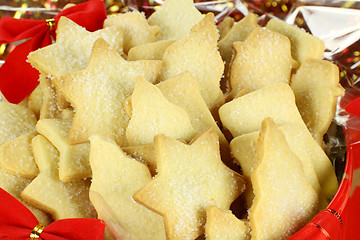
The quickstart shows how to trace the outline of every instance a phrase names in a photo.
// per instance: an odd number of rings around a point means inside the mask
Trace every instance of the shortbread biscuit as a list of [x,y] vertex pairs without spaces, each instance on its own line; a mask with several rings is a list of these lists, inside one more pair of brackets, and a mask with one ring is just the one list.
[[180,107],[186,111],[190,119],[192,125],[195,130],[198,134],[202,132],[211,127],[215,129],[219,137],[220,147],[222,157],[225,162],[229,163],[230,159],[229,154],[229,143],[220,129],[211,113],[207,107],[206,103],[202,97],[201,94],[198,82],[188,73],[184,74],[157,84],[158,87],[168,101]]
[[33,112],[29,109],[25,107],[3,101],[1,101],[0,104],[0,146],[6,142],[33,131],[35,131],[35,126],[37,121],[36,117]]
[[56,78],[59,78],[68,73],[84,69],[89,60],[91,54],[91,50],[94,43],[98,38],[103,38],[113,48],[118,52],[122,54],[123,40],[123,33],[120,27],[113,26],[99,30],[95,32],[89,32],[84,28],[78,25],[66,17],[61,17],[57,25],[57,36],[56,43],[30,53],[28,59],[31,64],[42,73],[46,75],[50,75]]
[[[91,136],[91,147],[90,160],[93,173],[90,196],[90,199],[93,191],[101,195],[115,214],[115,220],[128,231],[131,236],[129,239],[151,239],[155,240],[162,239],[166,239],[163,218],[159,215],[149,210],[133,200],[133,194],[141,188],[150,182],[152,178],[146,165],[128,156],[113,142],[108,141],[100,136]],[[101,208],[102,206],[93,201],[95,208]]]
[[153,144],[154,137],[159,134],[164,134],[170,137],[183,140],[189,142],[196,134],[186,111],[167,100],[158,88],[141,77],[136,79],[134,92],[131,96],[132,112],[131,118],[126,129],[126,135],[129,145],[138,145]]
[[[102,38],[110,44],[110,46],[120,53],[123,53],[123,33],[120,27],[114,26],[106,28],[93,32],[89,32],[84,28],[78,25],[69,19],[63,16],[60,19],[57,24],[57,37],[55,43],[30,53],[28,57],[28,60],[39,72],[51,77],[57,79],[71,72],[80,70],[85,68],[89,60],[91,54],[91,50],[94,43],[98,38]],[[69,107],[69,105],[62,95],[61,90],[56,89],[56,93],[58,105],[62,109]]]
[[28,97],[27,107],[33,111],[33,112],[36,116],[38,119],[40,116],[40,110],[42,106],[43,98],[43,92],[41,88],[41,85],[38,85]]
[[223,209],[229,209],[230,205],[245,189],[245,181],[240,175],[226,167],[222,162],[220,157],[218,137],[214,129],[210,128],[198,137],[189,145],[163,135],[158,135],[155,137],[154,144],[158,169],[158,173],[153,180],[135,194],[134,199],[149,208],[160,214],[164,217],[166,233],[168,239],[195,239],[199,236],[204,233],[205,215],[205,210],[208,206],[215,205]]
[[[54,87],[50,78],[43,74],[40,74],[39,80],[40,84],[43,94],[43,100],[42,105],[40,111],[40,119],[44,119],[59,118],[61,117],[61,109],[66,106],[63,103],[61,107],[59,106],[58,98],[55,87]],[[61,100],[59,100],[60,101],[64,102]]]
[[219,34],[219,41],[225,37],[226,35],[230,30],[234,24],[235,23],[235,19],[230,16],[228,16],[222,21],[221,22],[221,23],[217,25],[217,27]]
[[230,64],[234,53],[232,47],[233,43],[239,41],[245,41],[246,39],[252,31],[256,28],[257,28],[257,17],[254,13],[249,13],[248,15],[238,22],[234,24],[227,34],[218,42],[219,51],[225,64],[225,69],[224,73],[226,80],[229,76],[229,74]]
[[141,45],[131,48],[129,52],[128,53],[128,59],[126,59],[130,61],[137,60],[162,60],[164,54],[168,47],[176,41],[174,40],[164,40],[162,41],[158,41],[153,43],[149,43]]
[[160,28],[157,26],[150,26],[144,16],[139,12],[133,11],[135,12],[122,13],[109,16],[104,22],[104,27],[116,26],[121,28],[123,33],[123,50],[126,55],[130,49],[136,46],[157,41],[157,37],[160,32]]
[[72,121],[68,119],[67,120],[59,119],[43,119],[39,120],[36,126],[37,131],[48,139],[56,148],[59,152],[59,179],[64,182],[68,182],[92,177],[91,176],[91,169],[89,159],[90,146],[89,142],[71,145],[68,142],[68,138],[71,127]]
[[218,33],[214,21],[214,17],[213,13],[209,13],[201,21],[192,28],[188,36],[177,41],[168,48],[165,53],[162,60],[163,64],[161,75],[162,81],[175,77],[180,74],[189,72],[198,81],[201,93],[208,107],[212,112],[216,112],[218,107],[224,102],[224,97],[219,85],[224,69],[223,62],[217,48]]
[[56,84],[62,91],[64,95],[73,105],[75,109],[75,113],[71,130],[69,136],[69,143],[74,144],[86,142],[92,134],[99,134],[115,141],[121,146],[126,145],[125,132],[128,120],[123,108],[123,102],[126,97],[130,96],[134,88],[136,77],[143,76],[148,82],[155,82],[160,71],[161,65],[161,61],[152,60],[130,61],[126,61],[117,53],[102,39],[98,39],[94,44],[93,51],[86,69],[66,75],[62,81],[54,80]]
[[61,182],[58,176],[59,153],[55,148],[45,137],[39,135],[32,139],[32,145],[34,156],[40,172],[38,176],[25,188],[21,194],[23,199],[46,212],[50,213],[55,220],[70,218],[93,218],[97,216],[89,200],[89,194],[90,180],[80,180],[67,183]]
[[133,146],[123,147],[122,149],[125,153],[138,160],[146,164],[148,167],[152,176],[155,176],[157,173],[157,166],[156,161],[155,152],[153,144],[148,144],[150,145],[145,145]]
[[[198,82],[188,73],[172,78],[167,80],[156,85],[164,96],[168,101],[185,110],[189,117],[191,122],[192,127],[194,128],[197,134],[202,132],[211,127],[215,129],[219,137],[221,154],[224,162],[230,166],[232,165],[232,161],[229,153],[229,144],[227,140],[222,132],[218,126],[214,118],[211,114],[204,100],[201,95]],[[132,111],[131,100],[127,99],[125,104],[125,111],[130,118],[132,115]]]
[[250,234],[251,230],[249,224],[247,220],[240,220],[229,210],[224,211],[215,206],[211,206],[206,209],[206,218],[205,233],[206,239],[211,240],[250,240],[251,236]]
[[277,19],[273,18],[267,23],[266,28],[284,35],[288,37],[291,43],[291,49],[292,57],[301,64],[303,64],[305,60],[310,59],[316,59],[320,60],[324,58],[325,45],[323,41],[312,35],[308,33],[304,30],[297,27],[289,24],[284,21]]
[[318,211],[318,198],[316,192],[306,180],[303,168],[301,162],[291,150],[286,141],[286,138],[278,128],[273,120],[266,118],[262,125],[259,141],[259,146],[256,163],[251,178],[255,195],[254,202],[249,211],[249,217],[251,228],[252,239],[259,239],[263,240],[272,239],[287,239],[293,234],[304,226],[315,216]]
[[[219,113],[222,124],[231,132],[234,137],[260,130],[262,120],[267,117],[271,117],[276,122],[278,126],[301,121],[301,117],[295,104],[295,99],[294,94],[288,84],[283,83],[279,83],[247,94],[241,97],[239,97],[225,104],[219,109]],[[278,105],[280,101],[282,105]]]
[[323,137],[330,125],[335,115],[337,99],[340,96],[344,95],[344,89],[339,83],[339,68],[334,64],[325,60],[307,59],[292,78],[290,85],[294,92],[297,106],[302,117],[309,130],[312,134],[315,140],[322,146],[323,144]]
[[38,169],[33,157],[31,145],[31,141],[33,137],[37,134],[35,130],[28,133],[20,136],[5,143],[0,146],[0,166],[9,173],[31,179],[37,176],[38,172]]
[[244,42],[234,42],[233,47],[235,53],[230,70],[230,83],[231,91],[245,90],[247,92],[251,92],[266,86],[281,82],[290,83],[291,69],[298,66],[296,61],[291,58],[291,45],[288,38],[276,32],[261,28],[255,28],[250,34]]
[[42,211],[28,203],[24,201],[21,197],[21,193],[23,190],[31,181],[30,179],[25,178],[15,175],[13,175],[4,170],[0,167],[0,187],[10,194],[18,200],[28,208],[35,216],[40,223],[45,226],[49,225],[52,221],[50,215]]
[[194,5],[193,0],[184,0],[180,1],[174,0],[166,0],[163,5],[159,8],[149,17],[148,21],[150,25],[156,25],[160,27],[161,31],[159,35],[159,40],[174,40],[179,39],[185,37],[193,26],[200,21],[203,17],[201,13],[196,9]]
[[37,175],[38,171],[37,167],[33,159],[29,142],[36,132],[35,125],[37,120],[35,114],[28,108],[19,105],[13,104],[4,101],[0,101],[0,166],[11,173],[15,174],[19,174],[24,177],[31,178],[35,177]]

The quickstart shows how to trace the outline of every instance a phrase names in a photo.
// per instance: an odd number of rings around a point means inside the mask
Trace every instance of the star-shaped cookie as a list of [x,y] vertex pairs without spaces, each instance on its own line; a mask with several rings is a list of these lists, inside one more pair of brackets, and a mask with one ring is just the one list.
[[163,63],[161,78],[163,81],[177,76],[180,74],[189,73],[198,81],[201,93],[208,107],[213,113],[217,112],[217,108],[224,102],[224,97],[220,87],[220,80],[223,74],[224,68],[223,61],[217,49],[218,32],[215,25],[213,13],[208,13],[198,24],[194,25],[187,36],[175,42],[167,48],[162,59]]
[[1,100],[0,105],[0,145],[1,145],[8,141],[16,138],[22,135],[30,132],[36,130],[35,127],[37,121],[36,117],[33,112],[29,109],[20,105],[12,104]]
[[163,5],[156,10],[148,19],[150,25],[155,25],[159,26],[161,30],[159,35],[159,39],[164,40],[170,40],[179,39],[185,37],[188,33],[192,26],[199,22],[203,17],[200,11],[198,11],[194,5],[193,0],[183,0],[179,1],[175,0],[166,0]]
[[130,96],[134,88],[136,78],[140,76],[144,77],[149,82],[155,82],[160,71],[161,67],[161,61],[154,60],[126,61],[117,53],[103,39],[99,39],[94,44],[93,51],[86,69],[66,75],[62,80],[54,79],[54,82],[63,93],[66,98],[72,103],[76,111],[73,121],[72,127],[69,134],[69,140],[70,144],[82,143],[88,141],[89,137],[94,134],[98,134],[104,136],[113,140],[121,146],[125,145],[125,130],[128,122],[128,118],[124,111],[123,102],[126,97]]
[[58,176],[59,154],[55,147],[44,137],[39,135],[32,139],[32,145],[34,156],[40,172],[38,176],[25,188],[21,194],[22,198],[42,210],[51,214],[55,220],[67,218],[92,218],[97,216],[90,202],[88,194],[89,194],[90,180],[81,180],[65,183],[61,182]]
[[113,26],[93,32],[89,32],[84,28],[78,25],[71,20],[65,17],[61,17],[57,26],[57,38],[55,43],[53,44],[30,53],[27,60],[37,69],[42,73],[58,78],[68,73],[79,70],[84,69],[89,60],[91,54],[91,50],[94,43],[98,38],[102,38],[109,43],[111,47],[115,49],[117,52],[122,53],[123,37],[123,33],[120,27]]
[[164,217],[167,239],[195,239],[199,236],[204,233],[204,226],[206,218],[206,208],[211,205],[215,205],[223,209],[229,209],[230,205],[245,189],[245,181],[240,175],[226,167],[222,162],[220,157],[218,137],[214,129],[210,128],[193,141],[191,146],[163,135],[157,135],[154,140],[154,144],[158,169],[158,173],[153,180],[135,194],[134,199],[149,208],[160,214]]
[[[98,38],[102,38],[110,44],[110,46],[120,53],[123,53],[123,33],[121,28],[116,26],[109,27],[93,32],[89,32],[84,28],[78,25],[71,20],[63,16],[60,19],[57,24],[57,38],[55,43],[30,53],[28,56],[28,60],[39,72],[52,77],[52,79],[59,78],[71,72],[80,70],[85,68],[89,60],[93,44]],[[60,90],[56,88],[56,100],[60,108],[63,109],[69,107],[69,104],[63,96]]]
[[18,200],[28,208],[35,216],[42,225],[46,226],[52,222],[50,215],[42,211],[30,204],[24,201],[21,197],[21,193],[25,187],[27,187],[31,180],[17,175],[13,175],[4,170],[0,167],[0,187],[6,191]]
[[241,220],[236,217],[230,210],[222,210],[215,206],[211,206],[206,209],[206,218],[205,233],[206,239],[211,240],[250,240],[251,238],[249,222],[246,220]]
[[38,169],[34,160],[31,147],[31,141],[33,137],[37,134],[35,130],[26,134],[20,136],[5,143],[0,146],[0,166],[5,170],[10,173],[31,179],[37,176],[38,172]]
[[[36,131],[35,127],[37,119],[34,113],[28,108],[19,105],[13,104],[4,101],[0,101],[0,144],[1,148],[0,165],[6,170],[14,174],[19,174],[24,177],[32,178],[36,176],[38,172],[38,170],[31,153],[31,149],[29,144]],[[16,146],[21,147],[20,151],[15,150]],[[15,151],[15,155],[11,154]]]
[[165,233],[163,220],[161,216],[155,213],[133,200],[133,194],[152,180],[151,175],[146,165],[130,157],[126,154],[113,142],[107,140],[101,136],[95,135],[90,138],[91,146],[90,161],[93,174],[92,183],[90,189],[90,197],[96,209],[101,209],[103,206],[96,201],[92,196],[92,191],[100,195],[113,211],[115,220],[126,229],[131,236],[129,239],[144,239],[165,240]]
[[149,145],[129,146],[121,148],[125,153],[138,160],[147,164],[148,167],[152,176],[155,176],[157,173],[157,166],[156,161],[155,152],[153,144]]
[[64,182],[68,182],[92,177],[91,176],[91,170],[89,160],[90,144],[88,142],[77,144],[70,145],[68,142],[68,137],[71,127],[72,121],[68,119],[43,119],[39,120],[36,126],[37,131],[48,139],[56,148],[59,152],[60,155],[59,160],[59,179]]

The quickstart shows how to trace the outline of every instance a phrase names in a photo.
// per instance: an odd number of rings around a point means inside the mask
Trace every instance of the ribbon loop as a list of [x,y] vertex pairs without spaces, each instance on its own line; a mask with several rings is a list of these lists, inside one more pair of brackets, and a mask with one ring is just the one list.
[[35,240],[40,239],[40,235],[43,231],[46,228],[40,223],[38,223],[34,228],[31,233],[30,236],[30,240]]

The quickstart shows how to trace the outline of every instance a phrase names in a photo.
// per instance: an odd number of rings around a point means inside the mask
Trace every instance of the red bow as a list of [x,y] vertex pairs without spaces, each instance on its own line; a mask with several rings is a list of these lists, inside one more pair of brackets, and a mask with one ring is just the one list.
[[9,55],[0,70],[0,90],[4,96],[9,102],[18,103],[31,93],[38,84],[39,72],[35,69],[26,61],[29,53],[52,43],[52,37],[55,39],[56,24],[61,16],[65,16],[90,31],[95,31],[103,27],[103,23],[106,18],[106,12],[104,4],[101,0],[90,0],[64,10],[54,17],[55,26],[49,25],[53,23],[46,20],[16,19],[9,17],[4,17],[0,18],[0,43],[9,43],[30,38],[29,40],[17,46]]
[[0,197],[1,201],[0,208],[0,239],[29,240],[31,235],[36,239],[49,240],[103,240],[105,225],[103,221],[96,219],[66,219],[55,221],[45,228],[43,229],[34,215],[22,204],[16,199],[2,189],[0,187]]

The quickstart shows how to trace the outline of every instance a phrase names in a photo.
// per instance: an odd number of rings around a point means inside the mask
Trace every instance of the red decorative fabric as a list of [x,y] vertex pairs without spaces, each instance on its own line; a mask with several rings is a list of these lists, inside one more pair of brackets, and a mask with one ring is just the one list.
[[[4,239],[29,240],[31,232],[39,222],[33,214],[26,207],[4,190],[0,188],[0,197],[1,201],[0,208],[0,239]],[[83,219],[75,218],[73,219],[65,219],[56,221],[47,226],[40,235],[40,239],[45,240],[103,240],[105,225],[103,221],[96,219]]]
[[[30,65],[27,61],[27,57],[30,52],[51,44],[52,40],[56,38],[56,26],[51,30],[47,25],[46,20],[18,19],[3,16],[0,20],[0,44],[16,42],[20,40],[30,39],[19,45],[10,53],[5,62],[0,68],[0,91],[9,102],[14,103],[20,103],[25,97],[29,95],[38,84],[39,72]],[[56,24],[61,16],[65,16],[80,25],[84,27],[89,31],[95,31],[103,27],[103,23],[106,18],[106,10],[103,1],[99,0],[92,0],[78,4],[62,11],[54,18]]]

